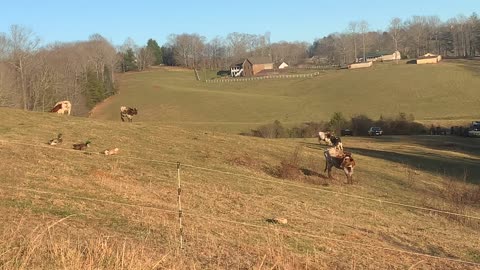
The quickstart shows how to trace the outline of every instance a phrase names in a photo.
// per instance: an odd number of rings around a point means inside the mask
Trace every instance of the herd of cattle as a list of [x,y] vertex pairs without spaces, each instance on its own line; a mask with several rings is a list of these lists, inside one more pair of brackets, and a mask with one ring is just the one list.
[[[71,113],[72,106],[70,101],[61,101],[56,103],[54,107],[49,111],[51,112],[61,114],[66,114],[70,115]],[[120,114],[122,122],[124,122],[125,118],[129,121],[127,122],[132,122],[133,116],[138,114],[138,110],[136,108],[132,108],[124,106],[121,106],[120,110]]]
[[[330,146],[324,152],[326,162],[324,172],[328,172],[328,177],[331,178],[331,171],[333,167],[343,170],[347,178],[347,183],[353,184],[352,177],[355,163],[351,153],[343,150],[343,145],[340,138],[329,132],[319,132],[318,135],[319,144],[323,142]],[[71,102],[67,101],[61,101],[56,103],[51,112],[70,115],[72,107]],[[121,106],[120,111],[120,116],[123,123],[126,117],[127,121],[132,123],[133,116],[138,114],[138,109],[125,106]],[[89,147],[90,141],[85,142],[87,143],[75,144],[73,149],[79,150],[83,150]],[[54,145],[62,142],[62,136],[60,133],[59,136],[49,141],[49,144]],[[110,150],[105,150],[106,155],[118,153],[118,148]]]

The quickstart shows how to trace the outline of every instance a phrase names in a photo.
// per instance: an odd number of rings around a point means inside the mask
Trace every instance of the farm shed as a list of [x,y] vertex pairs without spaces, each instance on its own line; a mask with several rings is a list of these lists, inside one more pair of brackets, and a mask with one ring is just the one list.
[[441,61],[442,60],[442,56],[441,55],[437,55],[429,53],[428,53],[423,56],[416,59],[416,64],[435,64]]
[[232,76],[240,76],[249,77],[257,75],[260,72],[264,70],[274,70],[274,63],[270,58],[266,57],[261,57],[259,58],[248,58],[244,60],[241,63],[232,65],[230,66]]
[[[377,52],[370,52],[366,54],[365,59],[366,57],[366,62],[384,61],[400,60],[401,59],[401,55],[399,51],[396,51],[392,53],[383,52],[379,51],[375,51]],[[362,62],[363,60],[363,58],[358,58],[358,62]]]
[[348,69],[352,69],[365,68],[370,67],[374,64],[373,63],[372,61],[369,62],[355,63],[348,65]]
[[278,69],[283,69],[288,67],[289,65],[287,63],[283,62],[278,66]]
[[388,61],[399,60],[401,59],[401,55],[399,51],[395,51],[394,53],[390,54],[382,55],[379,60],[384,61]]

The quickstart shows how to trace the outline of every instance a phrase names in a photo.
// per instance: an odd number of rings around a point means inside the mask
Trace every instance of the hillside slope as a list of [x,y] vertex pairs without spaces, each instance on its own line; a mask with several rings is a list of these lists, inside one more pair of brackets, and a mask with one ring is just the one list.
[[[344,269],[354,267],[361,269],[406,269],[414,265],[418,269],[476,269],[474,263],[480,263],[479,225],[480,210],[477,185],[470,185],[449,180],[440,168],[421,165],[440,160],[448,163],[462,160],[467,164],[479,164],[479,141],[467,141],[463,138],[452,138],[450,151],[435,148],[446,137],[403,141],[402,137],[368,138],[345,138],[344,145],[353,152],[358,165],[355,173],[356,185],[346,185],[340,171],[334,171],[337,180],[326,179],[323,172],[322,147],[313,140],[269,140],[183,129],[151,122],[124,123],[2,109],[0,130],[0,268],[17,269],[43,268],[90,269],[94,268],[125,269]],[[183,251],[179,249],[179,233],[177,212],[177,161],[182,163],[181,169],[183,218],[185,246]],[[71,144],[88,140],[93,142],[87,153],[71,150]],[[59,132],[63,133],[65,142],[53,148],[45,143]],[[414,208],[407,205],[451,211],[474,217],[470,218]],[[105,156],[97,153],[111,147],[120,147],[119,156]],[[294,151],[297,155],[299,171],[280,165],[295,159]],[[288,218],[288,224],[272,224],[266,220],[276,217]],[[279,168],[288,169],[292,179],[279,178]]]
[[143,121],[157,121],[199,127],[208,127],[237,132],[254,128],[262,123],[278,120],[284,123],[297,123],[312,121],[328,120],[335,111],[343,112],[347,117],[357,114],[365,114],[374,119],[382,116],[397,116],[399,112],[411,113],[420,121],[450,120],[468,120],[480,118],[480,96],[478,92],[480,85],[480,63],[474,60],[462,62],[442,62],[437,65],[414,65],[387,63],[376,63],[371,69],[326,71],[318,77],[303,79],[281,79],[228,83],[207,83],[195,81],[192,70],[177,71],[164,68],[154,69],[148,72],[127,74],[120,79],[120,93],[94,111],[92,118],[115,120],[119,120],[119,108],[123,105],[137,107],[139,111],[138,120]]

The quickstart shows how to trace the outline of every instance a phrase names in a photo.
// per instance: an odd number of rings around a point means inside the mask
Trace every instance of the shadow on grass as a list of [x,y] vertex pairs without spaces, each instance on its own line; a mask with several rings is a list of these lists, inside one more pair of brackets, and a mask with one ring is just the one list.
[[[402,153],[383,150],[371,149],[356,147],[348,147],[348,150],[355,154],[382,159],[397,163],[411,166],[416,168],[434,173],[444,174],[445,176],[457,179],[463,179],[465,172],[466,174],[466,180],[471,183],[480,184],[480,165],[478,160],[469,158],[455,158],[431,152],[407,153]],[[432,147],[431,143],[421,137],[419,141],[415,136],[409,136],[410,143],[419,144],[431,149],[436,149],[436,147]],[[325,147],[312,143],[304,143],[307,148],[323,151]],[[469,150],[473,155],[478,154],[475,150]],[[391,138],[385,137],[385,142],[391,141]],[[381,141],[383,139],[376,139]]]
[[480,58],[478,57],[474,57],[476,58],[459,59],[453,60],[448,60],[451,62],[455,62],[459,64],[460,64],[461,67],[473,73],[478,76],[479,74],[480,76]]
[[457,152],[473,156],[480,158],[480,138],[473,138],[454,136],[414,136],[409,139],[410,143],[420,145],[429,148],[439,150],[444,150]]

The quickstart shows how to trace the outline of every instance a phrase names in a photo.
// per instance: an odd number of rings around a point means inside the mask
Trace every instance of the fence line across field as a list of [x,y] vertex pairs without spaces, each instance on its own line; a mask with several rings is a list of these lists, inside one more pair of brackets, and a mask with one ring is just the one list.
[[320,75],[320,72],[314,72],[316,73],[299,74],[279,75],[273,75],[257,77],[238,78],[226,79],[217,79],[205,80],[206,83],[214,83],[235,82],[240,82],[256,80],[271,79],[295,78],[303,78],[312,77]]
[[[370,244],[340,239],[321,235],[286,229],[276,228],[273,230],[286,234],[291,234],[303,236],[311,238],[323,239],[323,240],[356,246],[364,247],[372,249],[380,249],[388,251],[422,257],[439,260],[465,264],[476,266],[480,266],[480,263],[472,262],[459,259],[437,256],[424,253],[416,252],[400,249],[388,247],[381,245]],[[63,197],[68,197],[76,199],[113,204],[137,208],[146,208],[172,214],[177,214],[181,212],[173,209],[168,209],[151,206],[140,205],[99,199],[90,198],[82,196],[70,195],[38,190],[27,188],[16,187],[0,185],[0,188],[7,189],[11,189],[41,194],[45,194]],[[182,215],[188,216],[219,222],[233,224],[241,226],[265,230],[270,230],[272,226],[264,226],[241,221],[229,220],[206,215],[199,214],[192,212],[184,212],[183,210]],[[181,230],[181,247],[183,250],[183,229]]]
[[[460,217],[478,220],[480,221],[480,217],[478,216],[468,215],[454,212],[431,208],[413,205],[404,203],[385,200],[346,193],[334,191],[326,189],[299,185],[294,183],[269,179],[248,175],[204,167],[182,163],[182,167],[196,169],[216,173],[234,176],[256,180],[267,183],[271,183],[294,187],[302,189],[315,191],[343,196],[356,199],[375,202],[403,207],[413,209]],[[52,147],[47,145],[41,145],[12,141],[0,140],[0,142],[7,143],[51,149],[55,149],[61,151],[67,151],[77,153],[84,153],[76,150]],[[140,160],[143,161],[172,165],[177,165],[177,162],[167,161],[161,160],[140,158],[129,156],[116,155],[117,158]],[[100,153],[90,152],[89,153],[101,155]]]

